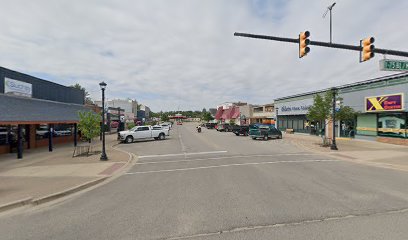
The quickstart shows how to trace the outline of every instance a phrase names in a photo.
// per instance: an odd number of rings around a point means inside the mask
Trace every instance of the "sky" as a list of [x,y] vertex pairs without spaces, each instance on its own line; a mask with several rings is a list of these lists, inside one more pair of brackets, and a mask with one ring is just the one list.
[[[305,57],[299,60],[297,44],[238,37],[233,36],[234,32],[239,32],[296,38],[300,32],[307,30],[311,33],[310,40],[329,41],[329,16],[321,17],[333,0],[189,0],[88,0],[84,1],[52,0],[0,0],[0,66],[18,71],[64,85],[82,84],[95,100],[100,100],[99,82],[103,81],[107,83],[106,95],[108,99],[117,98],[131,98],[150,107],[153,112],[175,110],[197,110],[212,108],[224,102],[237,101],[259,104],[271,103],[277,98],[392,74],[379,70],[379,61],[385,57],[377,54],[371,61],[359,63],[359,52],[311,46],[311,52]],[[408,51],[406,43],[408,36],[406,29],[408,1],[404,0],[387,1],[381,0],[337,0],[333,12],[333,42],[358,45],[360,39],[371,36],[375,37],[375,46],[381,48]],[[385,56],[389,58],[402,59],[394,56]]]

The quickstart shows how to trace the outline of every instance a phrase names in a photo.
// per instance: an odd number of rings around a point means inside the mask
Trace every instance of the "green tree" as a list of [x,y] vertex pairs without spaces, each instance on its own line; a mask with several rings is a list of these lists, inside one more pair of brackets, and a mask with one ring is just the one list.
[[207,122],[214,119],[211,115],[211,113],[209,112],[207,112],[203,114],[203,120]]
[[332,93],[333,92],[329,91],[323,94],[316,94],[313,98],[313,104],[309,109],[307,114],[307,118],[310,120],[315,121],[320,121],[318,122],[324,121],[330,117],[332,105]]
[[74,84],[76,85],[71,85],[70,87],[84,91],[84,98],[85,96],[84,100],[86,104],[93,104],[93,102],[91,98],[89,93],[88,93],[84,87],[83,87],[78,83]]
[[202,113],[206,113],[207,112],[206,108],[203,108],[202,111]]
[[161,120],[165,122],[168,122],[170,120],[168,115],[167,114],[163,114],[161,117]]
[[336,119],[341,121],[352,120],[357,116],[357,112],[352,109],[351,107],[347,106],[341,106],[338,112],[336,112]]
[[235,124],[235,119],[230,119],[229,122],[230,125],[235,125],[236,123]]
[[90,111],[80,111],[79,113],[78,111],[79,121],[78,128],[87,141],[91,142],[92,139],[100,134],[100,124],[101,118],[102,117],[97,114]]

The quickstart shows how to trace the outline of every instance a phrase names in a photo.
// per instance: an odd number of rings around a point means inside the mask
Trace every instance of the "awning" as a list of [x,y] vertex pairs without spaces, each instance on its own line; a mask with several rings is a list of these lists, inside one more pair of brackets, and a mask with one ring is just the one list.
[[220,120],[223,113],[223,107],[219,107],[215,115],[215,119]]
[[78,111],[91,111],[83,105],[56,102],[52,101],[30,98],[8,96],[0,93],[0,124],[30,124],[53,123],[75,123],[79,122]]
[[229,118],[234,119],[239,118],[240,114],[240,112],[239,107],[235,106],[235,108],[234,106],[231,112],[231,117]]

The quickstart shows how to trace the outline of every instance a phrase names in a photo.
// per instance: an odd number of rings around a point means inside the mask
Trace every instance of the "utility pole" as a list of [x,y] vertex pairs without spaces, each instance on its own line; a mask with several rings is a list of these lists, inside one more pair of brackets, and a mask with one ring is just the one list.
[[333,7],[337,4],[336,3],[335,1],[333,4],[328,7],[326,11],[323,15],[323,18],[325,18],[325,15],[326,17],[328,11],[330,11],[330,44],[332,44],[332,11]]

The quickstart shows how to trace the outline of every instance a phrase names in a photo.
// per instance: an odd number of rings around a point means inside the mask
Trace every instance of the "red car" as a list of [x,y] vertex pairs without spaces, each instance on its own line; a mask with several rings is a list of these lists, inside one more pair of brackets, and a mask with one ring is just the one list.
[[177,125],[182,125],[182,122],[177,122]]

